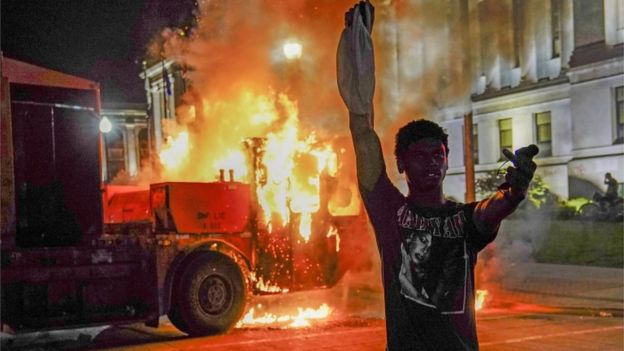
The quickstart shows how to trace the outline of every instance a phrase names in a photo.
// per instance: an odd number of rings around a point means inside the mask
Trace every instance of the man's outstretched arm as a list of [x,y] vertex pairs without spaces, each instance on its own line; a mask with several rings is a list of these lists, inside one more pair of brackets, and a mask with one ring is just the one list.
[[355,150],[358,180],[361,188],[366,191],[371,191],[375,185],[383,169],[384,165],[380,141],[373,128],[373,110],[372,101],[375,87],[373,46],[371,36],[374,19],[374,7],[367,1],[361,1],[345,13],[345,26],[340,39],[337,56],[337,74],[339,91],[349,111],[349,124]]
[[478,203],[473,214],[473,218],[476,225],[480,232],[486,235],[495,235],[499,226],[503,219],[510,215],[527,195],[528,188],[535,172],[536,166],[532,159],[539,151],[536,145],[530,145],[517,150],[515,154],[506,149],[502,152],[516,166],[507,168],[506,181],[494,194]]

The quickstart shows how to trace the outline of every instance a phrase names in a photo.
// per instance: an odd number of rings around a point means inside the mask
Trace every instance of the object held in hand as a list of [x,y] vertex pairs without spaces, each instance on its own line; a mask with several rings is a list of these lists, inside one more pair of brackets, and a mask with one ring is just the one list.
[[372,112],[372,102],[375,85],[374,73],[375,69],[373,46],[371,35],[374,21],[374,9],[370,1],[360,1],[345,14],[345,27],[341,35],[337,55],[337,76],[339,92],[350,112],[358,114],[367,114]]
[[537,165],[532,160],[535,155],[540,151],[536,145],[529,145],[529,146],[518,149],[515,154],[507,149],[503,149],[503,154],[513,163],[515,167],[508,167],[507,172],[505,176],[506,182],[510,185],[512,189],[515,189],[517,194],[523,194],[520,196],[524,197],[532,179]]
[[374,8],[370,2],[367,0],[365,1],[360,1],[358,5],[356,5],[359,11],[362,18],[363,23],[369,33],[373,33],[372,32],[374,21]]
[[517,167],[519,166],[519,158],[523,156],[527,157],[531,159],[539,153],[539,149],[536,145],[532,144],[530,145],[516,150],[515,154],[506,148],[502,150],[502,152],[506,158],[510,161]]

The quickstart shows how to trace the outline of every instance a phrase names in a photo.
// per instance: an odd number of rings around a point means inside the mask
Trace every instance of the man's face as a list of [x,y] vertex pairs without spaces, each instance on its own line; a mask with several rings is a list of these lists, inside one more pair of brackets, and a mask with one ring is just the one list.
[[398,161],[399,172],[404,172],[409,188],[423,192],[431,191],[442,186],[442,183],[445,177],[448,164],[447,151],[442,141],[428,138],[411,143]]

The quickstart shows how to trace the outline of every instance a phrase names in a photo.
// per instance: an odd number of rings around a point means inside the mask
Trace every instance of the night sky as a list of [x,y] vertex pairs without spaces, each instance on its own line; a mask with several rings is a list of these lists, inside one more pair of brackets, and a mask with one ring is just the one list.
[[138,77],[142,69],[141,65],[150,39],[157,35],[165,26],[178,26],[189,19],[195,6],[195,0],[5,0],[1,0],[1,47],[4,56],[100,82],[102,90],[103,103],[145,102],[144,82]]

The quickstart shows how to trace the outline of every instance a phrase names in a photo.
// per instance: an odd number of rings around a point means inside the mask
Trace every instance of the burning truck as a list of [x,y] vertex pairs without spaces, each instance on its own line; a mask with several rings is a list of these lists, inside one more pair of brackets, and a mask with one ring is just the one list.
[[[100,121],[99,86],[94,82],[2,57],[3,68],[2,85],[2,324],[10,330],[21,331],[143,321],[150,326],[158,326],[160,316],[167,315],[175,326],[188,334],[203,335],[225,332],[241,318],[251,295],[284,293],[332,286],[353,265],[354,247],[365,241],[366,221],[362,216],[355,191],[336,204],[340,152],[308,135],[304,140],[292,139],[293,144],[279,143],[291,135],[288,128],[241,141],[237,167],[223,167],[207,181],[165,181],[137,186],[103,184],[102,179],[103,142],[97,126]],[[165,165],[182,157],[182,153],[170,151],[189,137],[180,132],[159,155]]]

